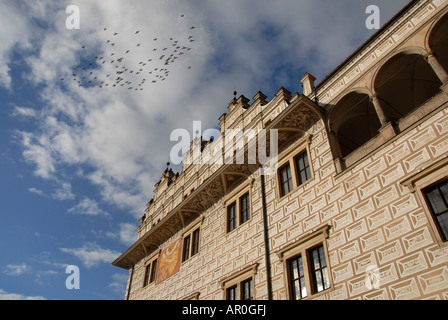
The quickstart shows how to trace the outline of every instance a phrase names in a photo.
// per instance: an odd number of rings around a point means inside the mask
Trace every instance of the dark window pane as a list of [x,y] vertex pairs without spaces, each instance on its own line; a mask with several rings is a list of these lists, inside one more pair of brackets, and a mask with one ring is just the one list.
[[253,298],[252,281],[252,279],[250,279],[243,282],[242,285],[243,292],[242,297],[243,300],[252,300]]
[[314,293],[320,292],[329,288],[330,285],[327,272],[326,263],[325,253],[323,245],[321,245],[309,251],[309,256],[312,261],[311,265],[313,280]]
[[431,205],[432,209],[434,214],[438,214],[446,210],[446,207],[443,199],[438,189],[436,189],[427,193],[427,196]]
[[320,292],[324,290],[322,278],[322,274],[321,274],[320,270],[315,272],[315,278],[317,290],[317,292]]
[[193,232],[192,246],[192,250],[191,255],[192,256],[198,253],[199,249],[199,237],[200,233],[199,229],[198,229]]
[[437,216],[437,221],[442,234],[443,238],[445,241],[448,240],[448,213],[445,213]]
[[302,299],[307,297],[307,293],[306,289],[305,278],[301,278],[300,280],[301,292],[301,297]]
[[328,288],[330,287],[330,283],[327,271],[327,268],[326,267],[322,269],[323,282],[324,288]]
[[283,196],[287,194],[291,191],[292,191],[293,187],[291,174],[291,170],[289,164],[287,164],[287,165],[280,169],[280,183],[281,187],[282,195]]
[[438,229],[443,241],[448,241],[448,181],[444,181],[444,182],[423,191],[429,204],[429,208],[433,216]]
[[227,223],[228,233],[236,228],[236,203],[234,203],[228,206],[228,225]]
[[152,262],[151,274],[150,279],[150,283],[154,282],[156,277],[157,265],[157,259]]
[[227,300],[237,300],[237,286],[235,286],[228,288],[227,291]]
[[150,272],[151,268],[151,264],[150,264],[146,266],[145,271],[145,275],[144,286],[148,285],[149,283]]
[[184,238],[183,255],[183,259],[181,260],[185,261],[189,258],[190,244],[190,236],[188,236]]
[[293,299],[295,300],[299,300],[303,297],[301,297],[301,291],[300,282],[301,281],[297,280],[293,282],[295,283],[294,284],[293,291],[294,291],[293,296],[294,294]]
[[290,275],[291,279],[290,280],[291,285],[290,285],[292,292],[292,298],[296,300],[304,298],[307,296],[306,289],[303,267],[302,259],[301,255],[289,260]]
[[319,256],[321,267],[321,268],[326,267],[327,263],[326,265],[326,261],[324,247],[322,246],[320,246],[318,252],[319,250]]
[[446,204],[447,202],[448,204],[448,181],[447,181],[440,186],[440,190],[442,194]]
[[302,258],[300,255],[297,260],[297,262],[299,266],[299,277],[304,277],[304,271],[303,267]]
[[240,198],[240,217],[241,223],[243,223],[250,219],[250,211],[249,194],[246,194]]
[[311,174],[308,157],[307,152],[304,152],[296,157],[295,159],[297,172],[298,175],[299,185],[302,184],[311,178]]

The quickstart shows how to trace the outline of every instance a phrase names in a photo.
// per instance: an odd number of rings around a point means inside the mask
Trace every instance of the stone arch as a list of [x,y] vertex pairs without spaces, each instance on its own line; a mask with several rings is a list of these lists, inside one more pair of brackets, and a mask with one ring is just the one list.
[[396,121],[405,116],[414,110],[439,92],[442,84],[440,80],[426,59],[425,49],[414,47],[409,47],[397,53],[385,62],[378,70],[374,78],[374,92],[380,98],[383,110],[386,116],[392,121]]
[[330,112],[328,117],[329,129],[334,135],[339,147],[340,156],[344,157],[352,152],[377,135],[381,126],[380,122],[371,99],[369,90],[356,89],[343,96],[334,106]]
[[448,13],[446,13],[433,24],[427,34],[426,41],[426,46],[428,51],[432,53],[437,57],[438,61],[445,70],[448,70]]

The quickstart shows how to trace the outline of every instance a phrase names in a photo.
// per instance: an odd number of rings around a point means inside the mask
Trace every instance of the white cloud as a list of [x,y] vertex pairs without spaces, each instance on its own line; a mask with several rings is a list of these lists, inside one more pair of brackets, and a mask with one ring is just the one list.
[[0,53],[0,85],[8,89],[11,89],[11,78],[9,65],[11,62],[11,56],[12,52],[16,46],[25,47],[28,45],[28,40],[29,32],[28,32],[26,19],[21,16],[21,12],[10,3],[3,1],[0,4],[0,21],[2,21],[2,26],[0,29]]
[[20,264],[9,264],[5,267],[4,272],[6,275],[13,276],[20,276],[20,275],[32,272],[32,268],[24,263]]
[[7,292],[1,289],[0,290],[0,300],[46,300],[44,297],[40,296],[27,296],[22,294],[10,293]]
[[[44,1],[21,8],[23,14],[17,17],[19,25],[26,25],[31,18],[44,19],[48,28],[33,27],[26,30],[24,38],[36,47],[32,54],[25,54],[25,60],[32,71],[25,77],[29,83],[42,86],[41,94],[42,108],[34,111],[37,129],[19,133],[24,158],[35,167],[35,174],[41,178],[62,181],[61,173],[71,168],[98,188],[103,199],[139,219],[168,159],[172,144],[169,140],[170,132],[178,127],[190,130],[193,120],[202,120],[204,129],[216,126],[220,115],[225,111],[234,89],[250,98],[260,90],[269,95],[283,85],[289,87],[292,75],[298,79],[289,90],[298,90],[300,77],[306,71],[321,79],[360,45],[371,33],[365,26],[365,9],[368,4],[380,3],[383,22],[408,1],[376,1],[371,2],[347,0],[336,1],[304,0],[258,1],[229,0],[224,3],[216,0],[194,2],[134,0],[132,5],[120,0],[101,2],[78,0],[77,4],[81,11],[81,30],[69,30],[65,29],[65,8],[60,4]],[[71,78],[77,67],[96,55],[111,57],[111,53],[122,53],[132,50],[125,58],[125,66],[130,69],[140,68],[140,62],[153,58],[153,67],[164,67],[159,52],[164,46],[171,46],[170,38],[188,40],[188,35],[194,35],[195,42],[190,44],[193,49],[169,66],[170,73],[165,81],[154,84],[147,80],[144,91],[128,90],[124,87],[111,88],[81,87]],[[110,58],[106,64],[91,66],[98,78],[107,79],[107,74],[115,75],[116,69]],[[96,214],[95,205],[84,199],[73,212],[80,208],[88,214]],[[7,42],[4,48],[0,47],[0,57],[5,56],[5,66],[9,65],[12,42]],[[31,110],[15,108],[15,114],[32,114]],[[128,81],[138,81],[135,74],[125,76]],[[107,40],[114,40],[115,46],[108,45]],[[159,51],[152,53],[157,44]]]
[[86,268],[90,268],[98,265],[102,263],[110,263],[114,261],[120,254],[120,253],[112,250],[106,249],[101,248],[98,244],[94,243],[86,243],[83,247],[79,248],[60,248],[61,251],[65,253],[71,254],[80,259],[83,264]]
[[122,243],[129,245],[133,244],[137,239],[136,225],[129,223],[121,223],[120,225],[119,238]]
[[11,113],[11,114],[13,117],[30,118],[35,118],[37,115],[35,110],[31,108],[16,106],[14,106],[14,108]]
[[126,288],[128,279],[128,275],[126,274],[121,274],[115,273],[110,277],[112,277],[112,281],[109,285],[109,289],[110,288],[116,293],[123,294],[123,297]]
[[41,196],[46,196],[42,190],[32,187],[27,189],[29,190],[28,191],[32,193],[34,193]]
[[100,215],[108,215],[108,213],[100,208],[95,200],[90,199],[86,197],[84,197],[77,205],[67,210],[68,213],[72,214],[89,215],[93,216]]
[[71,188],[71,184],[67,182],[61,182],[59,186],[53,195],[53,198],[59,200],[72,200],[76,197],[75,196],[72,192]]

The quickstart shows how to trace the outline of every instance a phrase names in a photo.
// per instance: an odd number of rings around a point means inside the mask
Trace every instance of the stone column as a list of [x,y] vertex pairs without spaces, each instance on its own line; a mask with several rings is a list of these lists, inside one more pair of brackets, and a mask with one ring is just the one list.
[[434,53],[428,53],[425,58],[426,60],[434,71],[443,84],[444,84],[448,83],[448,74],[444,67],[442,66],[437,58]]
[[370,98],[374,106],[376,112],[380,121],[382,127],[386,126],[390,121],[386,114],[384,112],[383,108],[382,108],[380,100],[376,94]]
[[342,154],[340,148],[339,143],[337,139],[336,134],[334,131],[328,131],[328,136],[331,150],[333,157],[333,158],[337,173],[341,173],[344,169],[344,164],[342,158]]

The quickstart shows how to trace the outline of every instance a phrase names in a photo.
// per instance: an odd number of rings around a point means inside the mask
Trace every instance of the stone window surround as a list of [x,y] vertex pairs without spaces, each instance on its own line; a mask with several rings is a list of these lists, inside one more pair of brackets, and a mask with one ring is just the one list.
[[432,213],[426,200],[423,190],[428,188],[447,179],[448,179],[448,155],[445,155],[426,167],[422,167],[420,171],[400,182],[404,186],[408,188],[410,192],[417,195],[416,200],[420,202],[420,206],[424,211],[429,222],[430,228],[429,228],[431,235],[436,243],[441,247],[448,247],[448,242],[444,242],[440,234]]
[[[290,274],[288,261],[296,256],[302,255],[306,286],[308,296],[301,300],[306,300],[313,299],[334,289],[334,284],[333,284],[330,261],[328,253],[328,249],[327,240],[329,236],[330,225],[326,225],[306,235],[294,242],[277,251],[276,253],[282,264],[284,272],[283,272],[287,298],[291,300],[292,294],[292,289],[290,283]],[[330,282],[330,288],[317,293],[313,293],[311,279],[311,273],[310,263],[308,255],[308,250],[317,246],[318,245],[323,245],[325,253],[325,257],[327,262],[328,277]]]
[[252,280],[253,299],[256,299],[255,276],[257,275],[259,265],[258,261],[246,267],[239,271],[234,273],[227,277],[219,281],[220,286],[223,292],[223,300],[227,300],[227,289],[232,287],[236,285],[238,292],[238,298],[240,298],[241,292],[241,283],[249,279],[253,279]]
[[[190,242],[189,255],[188,259],[187,259],[183,261],[181,259],[181,266],[184,262],[185,263],[200,253],[201,243],[201,229],[204,218],[202,215],[197,221],[191,224],[183,230],[182,235],[182,255],[183,257],[184,247],[184,239],[189,236],[190,236]],[[193,239],[193,235],[194,231],[198,230],[199,228],[199,236],[198,253],[192,256],[191,257],[191,252],[193,243],[192,241]]]
[[[226,234],[229,234],[238,229],[242,225],[248,222],[252,219],[253,212],[252,203],[252,184],[255,181],[251,180],[238,187],[227,195],[226,196],[224,201],[225,213],[225,222]],[[250,218],[243,223],[241,222],[240,207],[240,198],[249,193],[249,206]],[[230,231],[228,231],[228,207],[234,203],[236,203],[236,227]]]
[[[278,164],[278,168],[276,174],[276,196],[279,201],[283,198],[289,195],[293,192],[298,188],[303,186],[313,180],[315,176],[314,173],[310,149],[311,135],[307,135],[298,140],[297,145],[279,155]],[[295,158],[306,151],[308,157],[309,167],[311,173],[311,177],[306,181],[300,185],[298,178]],[[284,167],[288,162],[290,166],[293,184],[293,188],[288,194],[282,195],[281,184],[280,170],[279,169]]]
[[157,250],[145,259],[144,268],[144,272],[142,282],[142,287],[145,288],[151,285],[151,284],[155,284],[155,281],[151,282],[147,282],[149,283],[145,285],[146,273],[146,269],[148,265],[151,265],[149,272],[152,273],[153,271],[155,272],[158,270],[153,270],[152,263],[156,260],[157,260],[161,252],[160,248],[159,250]]

